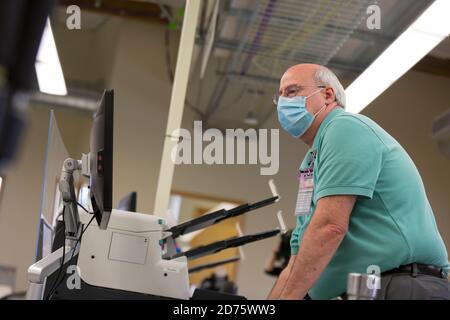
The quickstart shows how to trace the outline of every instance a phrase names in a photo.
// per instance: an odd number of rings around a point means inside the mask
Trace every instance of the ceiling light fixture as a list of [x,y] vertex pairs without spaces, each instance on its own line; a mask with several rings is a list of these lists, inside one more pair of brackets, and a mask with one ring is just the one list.
[[41,40],[40,45],[35,64],[38,83],[40,91],[44,93],[56,95],[67,95],[67,90],[59,58],[49,19],[47,19],[46,25]]
[[436,0],[424,13],[386,49],[346,90],[347,101],[346,106],[346,110],[354,113],[358,113],[366,107],[401,77],[432,50],[442,41],[450,35],[450,20],[448,17],[450,10],[450,0]]

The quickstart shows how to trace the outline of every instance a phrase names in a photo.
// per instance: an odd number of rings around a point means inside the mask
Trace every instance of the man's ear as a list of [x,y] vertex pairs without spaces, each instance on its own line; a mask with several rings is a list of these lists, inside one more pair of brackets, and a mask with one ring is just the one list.
[[336,96],[333,88],[329,87],[325,88],[325,95],[326,103],[329,104],[335,101],[336,101]]

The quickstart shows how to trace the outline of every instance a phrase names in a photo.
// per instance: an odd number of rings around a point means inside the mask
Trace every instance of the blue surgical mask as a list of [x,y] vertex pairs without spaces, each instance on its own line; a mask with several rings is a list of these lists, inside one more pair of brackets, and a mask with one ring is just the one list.
[[306,108],[306,100],[310,97],[321,91],[323,89],[320,89],[308,96],[296,96],[291,98],[285,97],[280,96],[278,102],[277,106],[278,116],[279,122],[283,129],[295,138],[301,137],[308,129],[312,124],[316,116],[323,110],[325,106],[320,109],[315,115],[311,114]]

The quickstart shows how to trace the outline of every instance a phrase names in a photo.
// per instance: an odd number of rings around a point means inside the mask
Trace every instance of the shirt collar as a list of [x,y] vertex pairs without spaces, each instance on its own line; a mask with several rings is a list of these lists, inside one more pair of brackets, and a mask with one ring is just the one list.
[[327,125],[332,119],[341,114],[345,112],[343,108],[338,106],[330,112],[328,114],[325,118],[320,125],[318,130],[314,139],[312,148],[313,150],[317,149],[317,146],[321,136],[323,133]]

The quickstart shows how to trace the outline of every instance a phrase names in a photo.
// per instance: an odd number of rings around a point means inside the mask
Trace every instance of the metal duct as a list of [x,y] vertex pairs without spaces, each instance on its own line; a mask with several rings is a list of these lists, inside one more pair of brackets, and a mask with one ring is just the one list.
[[61,108],[72,109],[78,111],[93,113],[98,107],[98,101],[100,100],[90,97],[86,97],[73,95],[61,96],[45,94],[40,92],[35,92],[30,98],[30,104],[38,106],[44,106],[54,108]]

